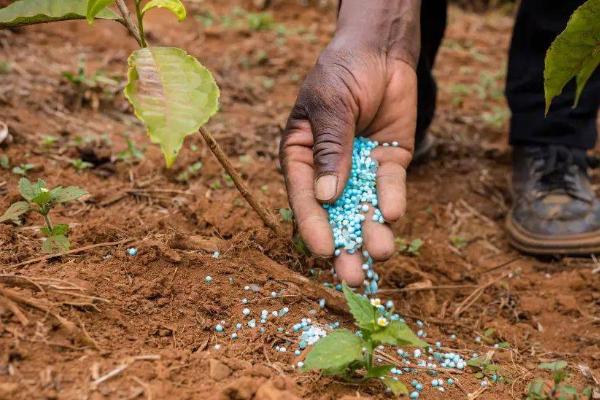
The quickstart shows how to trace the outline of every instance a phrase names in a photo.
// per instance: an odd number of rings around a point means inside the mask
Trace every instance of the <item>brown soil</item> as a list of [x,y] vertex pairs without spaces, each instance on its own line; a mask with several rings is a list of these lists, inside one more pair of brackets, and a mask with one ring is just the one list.
[[[304,316],[323,323],[339,321],[350,327],[351,320],[339,307],[339,298],[327,294],[332,309],[320,310],[321,284],[302,279],[322,263],[298,255],[285,238],[273,238],[227,180],[199,136],[190,137],[173,171],[165,171],[159,150],[150,144],[119,93],[115,97],[91,89],[82,94],[61,76],[64,71],[75,71],[83,55],[89,75],[98,70],[123,78],[128,54],[136,45],[124,30],[109,23],[88,24],[75,22],[0,32],[0,70],[0,121],[7,123],[14,141],[0,149],[15,164],[34,163],[30,178],[45,178],[50,185],[79,185],[91,192],[89,198],[55,210],[55,220],[71,223],[72,248],[116,242],[58,258],[15,266],[40,255],[39,218],[29,215],[22,226],[0,225],[0,273],[20,275],[23,279],[0,277],[3,299],[0,303],[0,399],[290,399],[387,398],[379,384],[351,385],[312,373],[301,374],[292,367],[301,357],[274,351],[279,344],[294,349],[297,338],[289,328]],[[429,162],[410,169],[408,216],[394,227],[398,237],[425,241],[418,255],[398,254],[377,268],[383,278],[382,297],[394,299],[413,328],[416,316],[426,322],[428,337],[465,354],[492,352],[506,383],[494,384],[478,397],[488,399],[521,398],[529,381],[542,374],[535,366],[541,361],[564,359],[570,362],[570,381],[581,389],[600,377],[600,275],[592,259],[536,259],[520,255],[508,246],[502,223],[509,204],[509,149],[506,142],[508,112],[501,93],[512,18],[499,12],[476,14],[451,8],[450,23],[437,68],[440,85],[439,112],[432,131],[439,141]],[[204,26],[196,17],[202,11],[235,17],[234,4],[253,10],[251,0],[195,2],[187,21],[177,24],[170,15],[158,11],[147,22],[152,43],[179,45],[200,58],[216,75],[222,90],[222,111],[208,125],[259,198],[273,210],[288,206],[277,162],[278,138],[302,76],[306,73],[334,30],[334,11],[289,0],[274,2],[273,16],[289,30],[285,37],[272,30],[251,32],[244,21],[240,27]],[[214,325],[223,320],[228,331],[242,319],[242,297],[247,297],[254,312],[290,307],[289,315],[267,323],[265,335],[245,328],[236,341],[214,332]],[[0,168],[0,211],[18,199],[18,176]],[[460,383],[442,396],[453,400],[479,390],[479,380],[471,372],[455,376]],[[113,161],[111,157],[126,148],[124,133],[146,152],[141,162]],[[181,184],[175,177],[196,160],[204,163],[200,174]],[[68,162],[77,157],[94,163],[94,168],[78,173]],[[5,299],[28,298],[43,309]],[[496,331],[479,344],[474,340],[491,327]],[[58,137],[56,144],[42,145],[44,134]],[[129,245],[140,249],[136,258],[126,255]],[[461,304],[472,293],[479,296],[468,307]],[[509,342],[509,349],[494,349],[493,343]],[[427,387],[424,398],[441,398]],[[115,377],[93,383],[115,369]],[[76,136],[93,139],[74,145]],[[214,279],[210,285],[203,281],[208,274]],[[243,289],[255,283],[257,292]],[[284,295],[271,299],[272,290]],[[211,257],[217,247],[222,257]],[[105,133],[112,143],[101,140]]]

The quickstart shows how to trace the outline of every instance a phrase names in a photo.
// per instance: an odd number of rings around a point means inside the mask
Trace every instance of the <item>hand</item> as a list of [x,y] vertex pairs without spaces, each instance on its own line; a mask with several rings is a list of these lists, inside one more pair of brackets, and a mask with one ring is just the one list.
[[[415,69],[401,58],[393,56],[391,51],[382,51],[383,47],[373,46],[367,41],[355,40],[356,36],[338,33],[323,53],[303,84],[283,135],[280,154],[290,203],[295,215],[300,234],[313,254],[332,257],[334,250],[333,238],[327,214],[319,202],[333,202],[341,195],[349,175],[354,137],[360,135],[381,142],[399,142],[399,147],[377,147],[371,154],[379,163],[377,182],[379,206],[387,223],[395,222],[404,214],[406,206],[406,170],[412,157],[416,119],[417,86]],[[388,224],[381,225],[367,218],[363,225],[364,247],[376,261],[389,258],[394,253],[394,236]],[[334,262],[339,279],[353,286],[359,286],[364,280],[361,255],[343,253]]]

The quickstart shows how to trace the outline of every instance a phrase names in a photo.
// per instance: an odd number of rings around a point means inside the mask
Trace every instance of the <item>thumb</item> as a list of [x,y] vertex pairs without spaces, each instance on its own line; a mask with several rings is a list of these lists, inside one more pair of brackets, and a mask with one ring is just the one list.
[[322,202],[334,202],[341,194],[346,184],[351,167],[353,141],[356,127],[353,96],[339,78],[323,78],[319,79],[319,86],[314,88],[307,93],[301,93],[300,102],[304,104],[307,119],[310,123],[314,139],[313,150],[315,177],[315,198]]

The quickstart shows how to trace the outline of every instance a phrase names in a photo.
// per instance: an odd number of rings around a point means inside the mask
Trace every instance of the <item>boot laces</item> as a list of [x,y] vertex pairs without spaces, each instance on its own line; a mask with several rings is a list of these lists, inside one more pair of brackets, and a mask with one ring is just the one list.
[[582,173],[587,176],[587,168],[598,168],[600,165],[600,160],[598,157],[588,156],[584,150],[579,149],[575,149],[560,145],[549,145],[551,146],[536,147],[532,149],[532,155],[534,159],[533,167],[539,176],[539,186],[540,192],[544,194],[555,193],[564,193],[578,198],[578,174]]

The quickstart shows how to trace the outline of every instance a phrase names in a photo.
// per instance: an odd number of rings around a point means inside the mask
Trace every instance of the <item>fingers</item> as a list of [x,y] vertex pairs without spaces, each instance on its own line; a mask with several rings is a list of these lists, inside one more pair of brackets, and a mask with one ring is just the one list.
[[367,214],[365,221],[363,223],[363,239],[364,247],[373,259],[379,261],[385,260],[389,258],[393,255],[395,249],[394,242],[394,235],[389,225],[373,221],[373,209],[371,208]]
[[362,269],[363,260],[360,253],[349,254],[345,251],[334,259],[334,265],[339,282],[345,282],[352,287],[357,287],[363,284],[364,278],[364,273]]
[[405,149],[389,146],[387,147],[379,147],[373,151],[372,157],[378,161],[379,165],[377,173],[377,187],[379,203],[379,207],[383,215],[386,222],[394,222],[403,216],[406,210],[406,166],[410,163],[411,153]]
[[313,137],[308,121],[293,121],[288,124],[287,130],[281,145],[281,160],[285,175],[289,201],[294,213],[300,234],[311,252],[319,256],[332,256],[334,249],[333,237],[327,213],[315,198],[314,185],[313,153],[312,149]]

